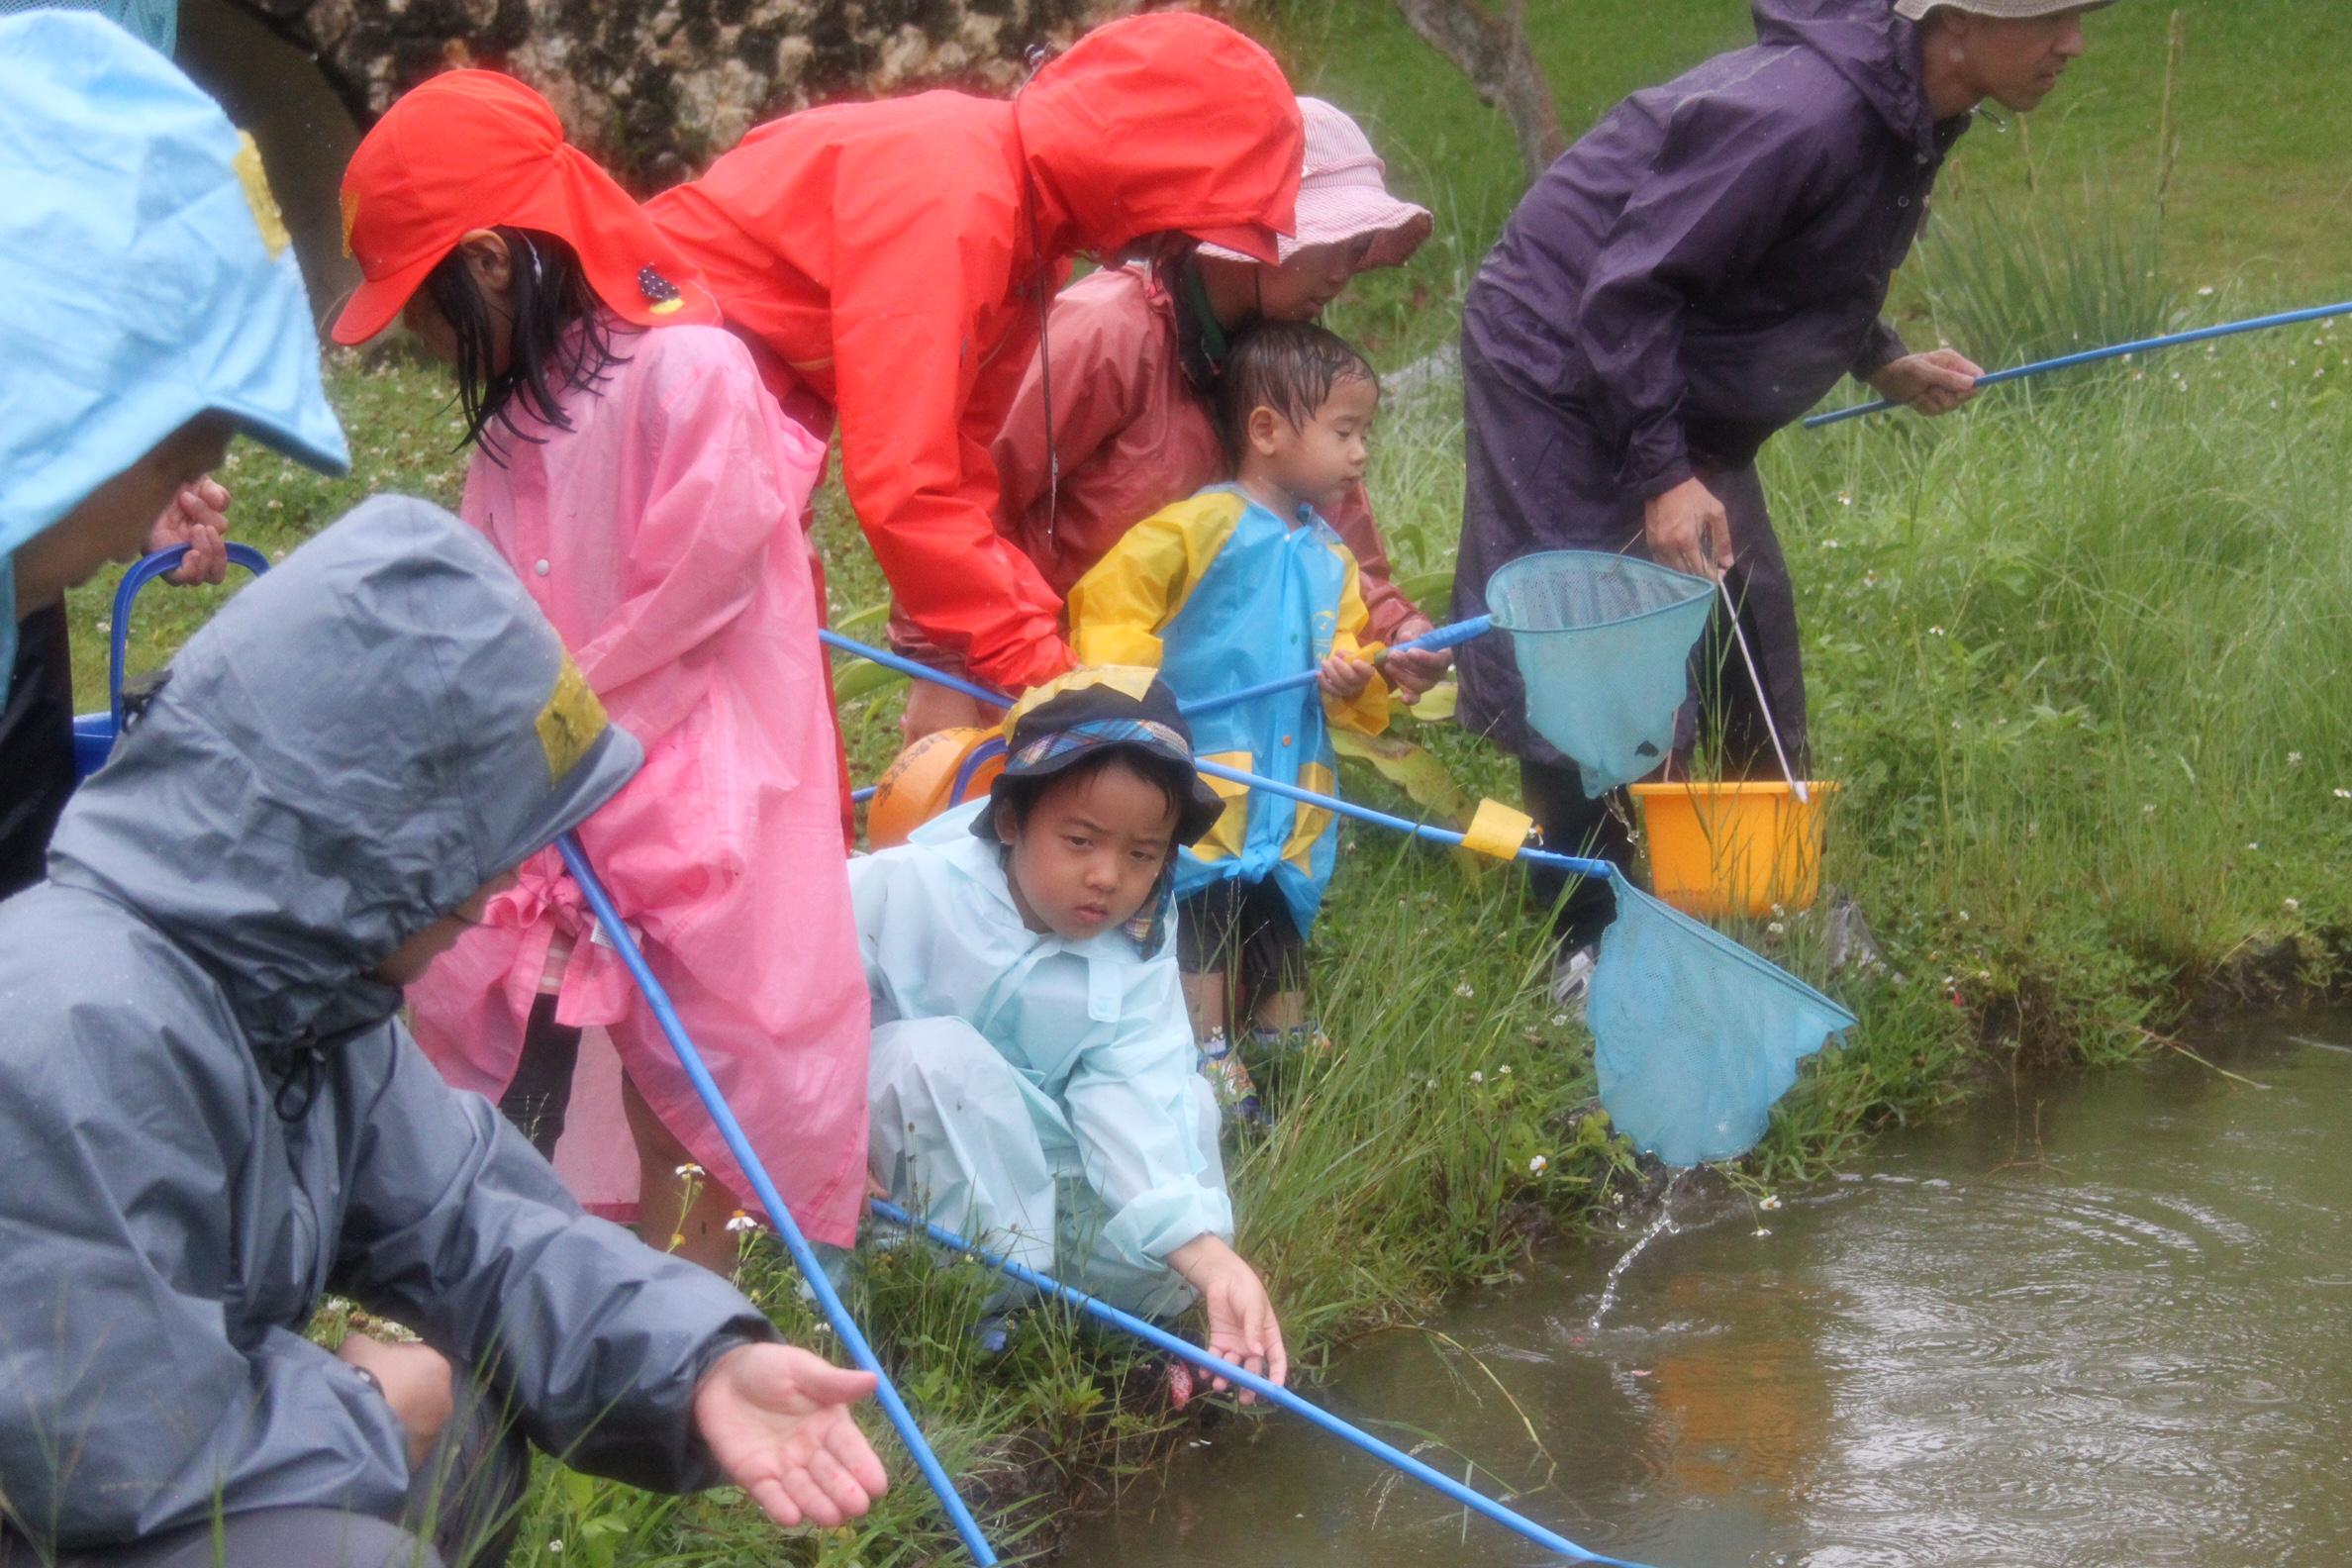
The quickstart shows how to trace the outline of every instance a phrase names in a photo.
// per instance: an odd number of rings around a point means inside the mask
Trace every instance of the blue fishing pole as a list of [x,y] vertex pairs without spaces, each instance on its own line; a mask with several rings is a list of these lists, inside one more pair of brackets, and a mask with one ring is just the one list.
[[[1422,839],[1457,847],[1465,843],[1465,833],[1408,820],[1342,800],[1196,757],[1194,766],[1202,773],[1279,795]],[[830,631],[820,631],[820,638],[835,648],[939,685],[995,707],[1010,708],[1015,700],[1008,696],[884,650],[859,643]],[[1516,859],[1587,877],[1610,877],[1620,873],[1611,862],[1522,847],[1516,852]],[[1287,685],[1304,684],[1297,676],[1269,686],[1223,697],[1202,706],[1215,706]],[[1465,641],[1487,629],[1476,622],[1464,622],[1431,635],[1462,632],[1453,641]]]
[[[2303,309],[2074,353],[1988,373],[1978,378],[1976,385],[1982,388],[2095,362],[2254,332],[2286,327],[2352,314],[2352,301],[2332,305]],[[1881,413],[1905,405],[1884,399],[1805,419],[1805,429],[1817,429]]]
[[573,833],[565,833],[555,841],[560,855],[669,1041],[703,1103],[829,1321],[854,1362],[877,1377],[876,1400],[943,1508],[974,1562],[985,1567],[998,1561],[982,1530],[958,1495],[852,1317],[837,1295],[693,1043],[663,986],[653,974]]
[[1293,1392],[1140,1319],[1003,1256],[991,1253],[937,1225],[917,1219],[896,1205],[870,1198],[867,1207],[878,1219],[904,1229],[919,1229],[939,1245],[973,1257],[1011,1279],[1067,1303],[1091,1317],[1287,1410],[1473,1511],[1559,1555],[1612,1568],[1643,1568],[1625,1560],[1592,1552],[1310,1402]]

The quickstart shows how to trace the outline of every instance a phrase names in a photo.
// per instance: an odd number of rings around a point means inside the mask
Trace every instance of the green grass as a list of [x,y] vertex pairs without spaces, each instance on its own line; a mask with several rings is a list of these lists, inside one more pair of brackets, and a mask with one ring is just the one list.
[[[2343,950],[2352,920],[2352,735],[2338,687],[2352,660],[2351,417],[2340,335],[2320,327],[1996,392],[1968,414],[1935,425],[1901,416],[1777,441],[1764,462],[1805,616],[1819,772],[1841,781],[1825,871],[1869,910],[1894,973],[1835,986],[1863,1023],[1808,1070],[1738,1179],[1758,1186],[1816,1180],[1889,1123],[1932,1115],[1992,1068],[2131,1056],[2251,952],[2290,943],[2315,973]],[[1594,1108],[1589,1044],[1543,1003],[1543,923],[1507,872],[1353,830],[1317,950],[1314,1001],[1340,1049],[1292,1086],[1280,1127],[1234,1157],[1244,1251],[1266,1266],[1307,1375],[1353,1333],[1426,1314],[1450,1291],[1508,1274],[1534,1214],[1567,1219],[1625,1200],[1636,1175]],[[2187,14],[2167,204],[2155,210],[2167,8],[2135,2],[2093,17],[2094,50],[2045,115],[1963,144],[1930,247],[1900,291],[1916,342],[1942,335],[1992,362],[2074,342],[2346,294],[2333,237],[2345,181],[2331,161],[2352,117],[2314,66],[2352,47],[2352,11],[2285,0],[2198,0]],[[849,1290],[931,1435],[1012,1554],[1048,1548],[1059,1508],[1148,1464],[1176,1428],[1135,1358],[1041,1313],[1002,1363],[982,1364],[967,1341],[985,1282],[900,1251],[869,1259]],[[1438,236],[1410,269],[1368,280],[1337,320],[1393,368],[1450,339],[1458,296],[1517,194],[1503,127],[1377,0],[1299,1],[1270,19],[1299,81],[1361,112],[1406,188],[1438,210]],[[673,1503],[544,1468],[519,1563],[919,1563],[948,1547],[911,1467],[893,1457],[894,1494],[859,1527],[783,1545],[729,1494]],[[240,535],[277,551],[376,487],[453,497],[459,468],[443,383],[422,368],[339,358],[332,381],[363,463],[354,480],[328,486],[245,448],[232,473]],[[1529,9],[1573,131],[1625,91],[1745,35],[1736,0],[1548,0]],[[1462,479],[1458,403],[1445,392],[1391,405],[1372,485],[1403,577],[1435,584],[1449,572]],[[837,622],[880,605],[884,589],[835,492],[821,523]],[[871,779],[895,748],[896,686],[846,705],[853,771]],[[1798,914],[1736,933],[1805,977],[1825,982],[1816,920]],[[1509,797],[1507,764],[1448,729],[1411,730],[1473,791]],[[141,610],[141,659],[157,659],[210,607],[207,596],[155,589]],[[757,1259],[751,1287],[796,1336],[826,1342],[772,1260]],[[1406,803],[1353,767],[1347,789],[1391,807]],[[74,601],[85,637],[106,612],[96,589]],[[85,693],[103,689],[88,645],[78,651]]]

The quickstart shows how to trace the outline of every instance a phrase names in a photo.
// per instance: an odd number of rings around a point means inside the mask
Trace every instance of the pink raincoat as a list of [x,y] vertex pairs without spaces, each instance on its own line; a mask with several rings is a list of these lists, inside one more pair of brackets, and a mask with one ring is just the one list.
[[[469,469],[461,512],[511,562],[615,719],[645,743],[644,769],[578,832],[740,1122],[807,1234],[838,1245],[852,1242],[864,1182],[869,1013],[843,865],[834,729],[816,632],[821,623],[799,520],[823,463],[824,445],[782,415],[762,389],[745,346],[721,329],[679,325],[636,333],[616,322],[618,362],[597,388],[562,394],[568,434],[510,404],[530,441],[499,432]],[[590,1059],[601,1025],[645,1100],[709,1172],[744,1201],[749,1191],[653,1020],[551,851],[525,865],[518,886],[492,900],[486,920],[409,991],[417,1038],[451,1083],[496,1098],[513,1078],[527,1018],[554,950],[563,951],[557,1022],[588,1029],[559,1164],[585,1200],[612,1214],[634,1206],[635,1165],[613,1076]],[[593,1165],[565,1158],[576,1142],[593,1151]],[[626,1203],[608,1182],[625,1167]]]

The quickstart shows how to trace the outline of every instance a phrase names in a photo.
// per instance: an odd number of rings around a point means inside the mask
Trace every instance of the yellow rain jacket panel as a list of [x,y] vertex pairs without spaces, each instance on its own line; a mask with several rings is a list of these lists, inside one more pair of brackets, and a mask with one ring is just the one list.
[[[1355,560],[1335,532],[1311,510],[1286,521],[1233,485],[1218,485],[1137,523],[1072,590],[1069,601],[1072,646],[1081,662],[1155,666],[1186,705],[1314,668],[1333,651],[1362,659],[1375,650]],[[1231,794],[1226,814],[1200,843],[1184,851],[1177,869],[1177,895],[1187,898],[1219,880],[1276,881],[1302,933],[1311,931],[1334,860],[1336,821],[1323,809],[1218,783]],[[1309,685],[1202,715],[1192,721],[1197,755],[1325,794],[1336,786],[1328,724],[1378,735],[1388,722],[1388,689],[1377,676],[1359,698],[1343,703]]]

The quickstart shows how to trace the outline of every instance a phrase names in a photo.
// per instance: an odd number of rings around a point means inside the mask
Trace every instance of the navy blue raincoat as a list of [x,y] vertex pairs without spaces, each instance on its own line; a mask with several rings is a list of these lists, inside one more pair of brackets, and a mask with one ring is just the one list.
[[[1466,300],[1463,346],[1469,472],[1454,604],[1457,617],[1483,613],[1487,578],[1506,561],[1542,548],[1641,549],[1642,502],[1699,475],[1727,507],[1739,566],[1730,581],[1784,735],[1802,752],[1804,694],[1793,596],[1751,462],[1766,439],[1815,405],[1846,373],[1865,378],[1907,351],[1880,314],[1892,275],[1920,230],[1937,170],[1967,119],[1934,120],[1923,87],[1917,29],[1881,0],[1753,0],[1759,42],[1624,100],[1552,166],[1524,196]],[[1531,761],[1564,761],[1525,727],[1518,677],[1505,639],[1489,638],[1461,650],[1462,722]],[[1733,707],[1746,678],[1724,679]]]

